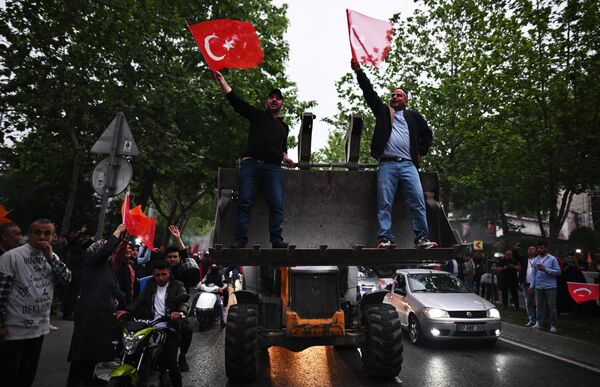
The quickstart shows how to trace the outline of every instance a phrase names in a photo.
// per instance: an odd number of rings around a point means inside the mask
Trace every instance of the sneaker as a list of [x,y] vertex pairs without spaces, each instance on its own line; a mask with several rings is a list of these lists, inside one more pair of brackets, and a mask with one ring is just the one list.
[[418,248],[425,249],[434,248],[438,247],[438,243],[429,241],[426,237],[421,237],[416,239],[415,240],[415,247]]
[[380,241],[377,246],[377,248],[385,248],[392,245],[392,242],[388,240],[380,240]]
[[58,327],[55,326],[51,324],[49,324],[49,327],[50,331],[54,331],[58,330]]
[[181,353],[179,356],[178,362],[179,370],[182,372],[188,372],[190,369],[185,357],[185,354]]
[[536,323],[532,326],[530,327],[536,329],[540,330],[543,327],[540,324]]
[[288,247],[288,243],[281,240],[282,241],[278,241],[272,242],[272,248],[286,248]]
[[549,332],[552,333],[557,333],[557,328],[553,326],[551,326]]
[[230,248],[236,249],[237,248],[244,248],[246,247],[246,243],[244,243],[236,241],[236,242],[231,245],[230,244]]
[[533,322],[529,321],[526,325],[525,323],[525,327],[532,327],[536,324]]

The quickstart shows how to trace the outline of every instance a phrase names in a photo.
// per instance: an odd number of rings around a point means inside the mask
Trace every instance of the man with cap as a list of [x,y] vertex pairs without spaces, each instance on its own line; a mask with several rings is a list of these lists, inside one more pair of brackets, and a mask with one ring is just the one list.
[[272,89],[266,98],[266,109],[262,110],[251,106],[236,94],[228,84],[220,72],[214,72],[213,76],[235,111],[250,121],[250,125],[247,144],[242,154],[239,175],[239,200],[234,248],[244,248],[248,242],[247,233],[252,205],[258,189],[262,187],[265,192],[266,201],[269,209],[269,223],[270,241],[273,248],[287,248],[287,243],[283,241],[282,233],[283,215],[283,174],[280,166],[282,162],[292,168],[294,162],[287,156],[287,137],[290,129],[280,116],[280,112],[283,106],[283,96],[280,89]]

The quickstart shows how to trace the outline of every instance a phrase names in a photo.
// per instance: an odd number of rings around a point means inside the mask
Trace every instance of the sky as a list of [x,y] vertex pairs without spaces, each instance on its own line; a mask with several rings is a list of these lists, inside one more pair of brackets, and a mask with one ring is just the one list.
[[[273,0],[275,5],[288,4],[288,17],[290,24],[285,37],[290,47],[290,56],[287,66],[287,73],[291,80],[297,83],[298,95],[301,100],[315,100],[318,105],[311,110],[317,116],[313,127],[312,152],[325,147],[330,127],[320,120],[325,117],[334,116],[337,112],[337,95],[334,83],[350,70],[351,55],[348,37],[346,9],[350,9],[371,17],[388,21],[396,12],[405,17],[413,14],[415,7],[413,0]],[[295,125],[293,134],[298,135],[299,125]],[[296,156],[291,150],[290,155],[296,161]]]

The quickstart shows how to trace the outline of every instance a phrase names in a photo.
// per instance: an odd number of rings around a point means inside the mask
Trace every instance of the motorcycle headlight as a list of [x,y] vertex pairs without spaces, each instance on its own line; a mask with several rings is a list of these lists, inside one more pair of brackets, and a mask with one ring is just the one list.
[[132,354],[136,351],[137,347],[142,340],[143,336],[136,336],[133,334],[123,334],[123,343],[125,352],[128,356]]
[[444,318],[448,318],[450,317],[447,311],[441,309],[435,308],[423,308],[423,313],[428,317],[432,319]]
[[497,318],[499,319],[501,317],[499,312],[498,309],[494,308],[487,310],[487,317],[492,318]]

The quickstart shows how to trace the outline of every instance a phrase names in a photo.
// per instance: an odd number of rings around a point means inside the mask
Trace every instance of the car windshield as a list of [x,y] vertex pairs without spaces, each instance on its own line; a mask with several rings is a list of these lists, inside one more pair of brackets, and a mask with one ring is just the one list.
[[460,280],[455,277],[448,274],[438,273],[421,273],[417,274],[408,274],[408,282],[412,292],[423,292],[446,293],[466,293],[470,292],[462,283]]

